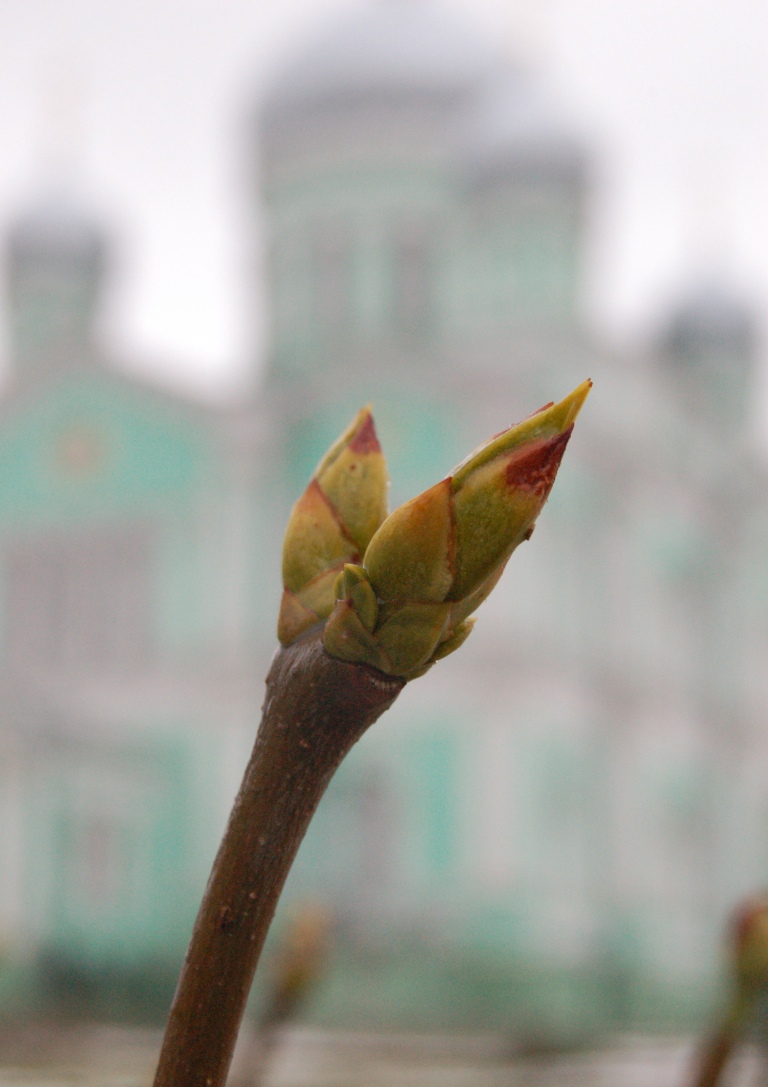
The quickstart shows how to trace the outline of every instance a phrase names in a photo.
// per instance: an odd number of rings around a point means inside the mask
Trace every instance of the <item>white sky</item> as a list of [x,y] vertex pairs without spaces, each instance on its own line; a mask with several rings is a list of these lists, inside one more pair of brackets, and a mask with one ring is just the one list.
[[[235,389],[259,351],[261,318],[247,190],[246,111],[293,40],[342,0],[1,0],[0,13],[0,230],[30,198],[52,158],[73,160],[79,186],[115,230],[119,255],[106,323],[108,337],[136,366],[211,392]],[[610,336],[631,336],[652,326],[673,296],[704,265],[716,263],[765,315],[768,311],[768,4],[765,0],[433,0],[459,9],[509,49],[540,64],[575,120],[595,143],[596,183],[586,305],[591,318]]]

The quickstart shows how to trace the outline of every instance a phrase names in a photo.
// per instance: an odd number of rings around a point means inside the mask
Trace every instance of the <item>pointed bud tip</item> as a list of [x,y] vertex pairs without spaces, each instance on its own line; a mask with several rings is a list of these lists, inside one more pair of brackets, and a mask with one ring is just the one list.
[[343,453],[348,448],[357,453],[372,452],[381,452],[375,430],[370,403],[359,410],[352,421],[326,452],[315,469],[313,477],[322,477],[332,466]]
[[518,428],[525,432],[529,429],[525,424],[534,424],[539,427],[543,424],[548,425],[560,431],[565,431],[572,426],[592,388],[592,379],[587,379],[558,402],[550,402],[544,405],[521,422],[510,427],[502,434],[510,434]]
[[509,454],[516,448],[564,433],[572,426],[592,386],[592,380],[588,379],[557,403],[546,405],[524,420],[507,428],[476,449],[455,468],[450,478],[453,491],[458,491],[472,472],[498,457]]
[[365,407],[358,418],[358,425],[349,442],[349,449],[353,452],[359,454],[369,454],[382,452],[378,439],[372,414],[369,407]]
[[567,409],[563,423],[563,428],[573,424],[593,386],[592,380],[588,378],[578,386],[562,400],[560,406]]

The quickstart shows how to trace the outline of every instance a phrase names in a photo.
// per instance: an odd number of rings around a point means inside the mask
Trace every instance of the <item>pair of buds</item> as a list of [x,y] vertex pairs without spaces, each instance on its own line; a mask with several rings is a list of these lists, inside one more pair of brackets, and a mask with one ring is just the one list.
[[547,405],[522,422],[503,431],[470,455],[445,479],[387,515],[388,474],[369,408],[363,408],[322,460],[290,516],[283,547],[283,593],[278,626],[278,638],[286,647],[316,623],[324,622],[322,638],[327,653],[343,660],[370,665],[385,673],[411,680],[460,646],[473,628],[472,614],[493,590],[513,550],[531,535],[536,520],[550,492],[577,415],[592,385],[587,380],[559,403]]

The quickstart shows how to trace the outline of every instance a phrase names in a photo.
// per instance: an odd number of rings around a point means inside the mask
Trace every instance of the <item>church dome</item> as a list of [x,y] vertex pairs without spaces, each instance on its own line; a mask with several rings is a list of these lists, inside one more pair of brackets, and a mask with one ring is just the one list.
[[459,151],[464,168],[473,176],[482,178],[524,170],[535,170],[541,167],[570,176],[578,176],[584,168],[586,156],[583,143],[568,124],[536,78],[522,68],[508,65],[498,69],[465,119],[459,143]]
[[683,298],[668,321],[662,344],[661,362],[682,391],[691,418],[699,417],[709,427],[715,426],[722,434],[742,432],[749,415],[757,340],[756,324],[752,312],[730,284],[719,276],[710,274],[699,279]]
[[103,282],[107,249],[106,238],[99,225],[66,190],[48,190],[15,219],[9,229],[7,239],[8,296],[11,348],[14,361],[25,374],[44,371],[55,355],[59,367],[63,357],[85,356],[90,342]]
[[493,62],[493,51],[468,31],[465,23],[430,3],[411,0],[367,0],[328,21],[281,70],[267,94],[263,114],[266,123],[287,116],[373,97],[457,99],[480,83]]
[[693,288],[679,306],[669,322],[666,338],[666,343],[673,356],[686,357],[705,348],[728,349],[735,355],[748,355],[753,347],[756,333],[754,318],[747,305],[734,292],[731,288],[715,277],[710,277]]
[[67,258],[100,261],[105,247],[105,238],[99,225],[69,194],[54,192],[45,194],[33,203],[12,222],[8,236],[8,244],[12,258],[30,257]]

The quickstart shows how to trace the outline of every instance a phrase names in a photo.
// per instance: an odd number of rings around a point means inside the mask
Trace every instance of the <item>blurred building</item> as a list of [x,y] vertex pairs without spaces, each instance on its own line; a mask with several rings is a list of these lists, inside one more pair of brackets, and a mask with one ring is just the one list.
[[[267,212],[273,337],[265,395],[292,494],[356,405],[372,399],[398,502],[438,478],[480,440],[592,375],[596,384],[534,539],[516,554],[463,651],[408,690],[351,761],[361,795],[355,813],[322,814],[303,862],[329,874],[328,889],[369,925],[376,916],[417,933],[398,961],[405,972],[424,943],[443,941],[470,958],[445,965],[426,1002],[432,1009],[473,990],[486,1018],[503,1018],[515,1002],[536,1021],[678,1015],[712,993],[723,913],[736,895],[766,879],[766,791],[760,783],[766,698],[766,478],[747,441],[755,352],[754,324],[741,303],[715,282],[692,283],[653,354],[618,358],[592,337],[579,318],[591,167],[587,150],[531,73],[512,67],[474,41],[471,29],[426,4],[393,1],[358,5],[304,45],[273,85],[260,118],[261,177]],[[357,833],[358,858],[344,883],[338,872],[340,841]],[[516,975],[499,999],[500,963]],[[381,965],[369,989],[383,985]]]
[[599,1027],[681,1021],[713,993],[722,916],[731,901],[768,876],[768,792],[763,781],[768,524],[767,478],[746,437],[756,349],[752,316],[717,280],[692,285],[653,352],[620,358],[594,339],[579,317],[591,163],[586,149],[531,73],[510,65],[439,8],[397,0],[364,0],[309,39],[272,85],[252,131],[259,181],[252,198],[266,209],[272,335],[266,378],[252,405],[216,412],[128,380],[94,356],[87,334],[102,275],[105,242],[78,214],[38,209],[12,233],[8,260],[15,368],[0,429],[0,588],[4,718],[0,786],[4,924],[54,978],[146,978],[179,955],[256,720],[279,594],[279,547],[287,512],[320,455],[361,404],[372,400],[397,502],[439,478],[475,444],[591,375],[596,385],[532,543],[516,554],[463,650],[413,685],[353,752],[322,803],[285,894],[323,898],[337,911],[348,939],[314,1012],[329,1022],[423,1025],[463,1022],[569,1035]]
[[241,538],[245,502],[252,502],[251,467],[242,460],[235,413],[222,414],[122,375],[94,346],[93,330],[110,255],[107,236],[69,195],[52,191],[36,201],[14,225],[5,249],[13,371],[0,408],[0,588],[2,620],[0,675],[0,946],[0,978],[15,996],[92,1009],[106,993],[112,1012],[167,1002],[237,773],[241,738],[252,731],[259,700],[240,616],[247,594],[245,561],[253,552]]

